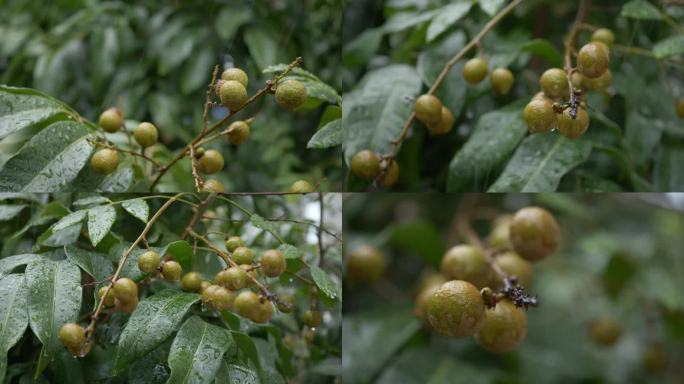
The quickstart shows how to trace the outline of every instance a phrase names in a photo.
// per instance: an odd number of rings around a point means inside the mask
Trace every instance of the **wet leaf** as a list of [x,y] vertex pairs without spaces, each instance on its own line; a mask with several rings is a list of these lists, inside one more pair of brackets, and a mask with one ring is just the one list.
[[41,123],[46,124],[52,121],[63,120],[71,116],[76,119],[77,114],[66,105],[58,100],[46,95],[39,91],[31,89],[10,87],[0,85],[0,140],[15,132]]
[[110,205],[105,205],[92,208],[88,211],[88,235],[93,246],[96,246],[109,232],[116,219],[116,211],[114,207]]
[[27,297],[27,290],[24,275],[16,274],[11,274],[0,279],[0,382],[4,382],[7,363],[7,351],[17,343],[24,333],[28,324]]
[[310,272],[314,281],[320,290],[329,298],[333,300],[341,300],[341,290],[324,270],[316,266],[310,266]]
[[78,266],[90,275],[97,281],[101,281],[114,274],[114,269],[112,263],[107,259],[106,255],[91,251],[87,251],[73,246],[64,246],[64,250],[69,260]]
[[342,144],[343,137],[342,120],[339,118],[328,123],[317,131],[311,138],[307,144],[307,148],[318,148],[316,149],[333,147]]
[[122,207],[129,213],[143,222],[147,223],[149,216],[149,205],[145,200],[141,199],[132,199],[130,200],[126,200],[121,202]]
[[29,263],[40,260],[42,257],[37,254],[22,254],[18,255],[15,255],[0,259],[0,278],[7,274],[11,273],[16,267],[29,264]]

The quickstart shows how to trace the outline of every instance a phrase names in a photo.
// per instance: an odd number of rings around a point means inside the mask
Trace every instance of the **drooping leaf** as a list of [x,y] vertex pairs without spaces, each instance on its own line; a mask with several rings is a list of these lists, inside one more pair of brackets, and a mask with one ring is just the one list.
[[233,342],[229,330],[207,323],[197,316],[191,316],[183,325],[178,332],[171,346],[168,363],[171,370],[171,375],[167,383],[209,383],[215,376],[223,359],[223,355]]
[[439,13],[431,22],[427,31],[427,41],[431,42],[437,37],[453,25],[460,19],[467,14],[473,3],[469,0],[457,2],[446,5],[439,9]]
[[184,67],[180,83],[182,94],[188,94],[204,86],[207,86],[211,79],[215,58],[210,46],[201,46],[198,52],[193,53]]
[[93,246],[96,246],[109,232],[116,219],[116,211],[114,207],[110,205],[102,205],[89,209],[88,214],[88,235]]
[[15,255],[0,259],[0,278],[7,274],[11,273],[16,267],[40,260],[42,257],[37,254],[22,254],[18,255]]
[[527,52],[545,59],[551,67],[561,67],[562,65],[563,57],[556,47],[547,40],[538,37],[537,39],[531,40],[520,46],[520,51]]
[[266,68],[274,63],[280,62],[279,57],[281,50],[278,46],[276,39],[268,29],[249,27],[243,32],[243,38],[246,46],[247,46],[252,57],[257,66],[262,69]]
[[500,9],[505,4],[506,0],[479,0],[478,4],[479,4],[480,8],[484,11],[490,16],[494,16]]
[[652,50],[655,57],[659,59],[663,59],[672,56],[679,55],[684,53],[684,35],[680,34],[668,38],[659,42],[654,46]]
[[24,204],[19,204],[17,205],[0,205],[0,221],[10,220],[17,216],[23,209],[28,206]]
[[43,345],[40,354],[36,370],[35,377],[38,377],[53,358],[56,349],[62,347],[58,339],[59,330],[65,324],[76,320],[80,311],[82,294],[80,269],[68,260],[54,261],[47,258],[27,265],[25,274],[28,291],[28,310],[31,328],[33,332]]
[[428,21],[435,17],[439,13],[438,10],[430,10],[426,11],[414,11],[400,12],[396,13],[389,18],[382,27],[385,33],[396,33]]
[[625,4],[624,4],[620,15],[623,17],[639,19],[654,20],[659,20],[663,17],[659,10],[652,4],[647,1],[643,0],[632,0]]
[[28,324],[27,297],[27,290],[24,275],[16,274],[11,274],[0,279],[0,382],[4,382],[4,380],[7,364],[7,351],[17,343],[24,333]]
[[236,331],[231,331],[231,334],[237,346],[242,353],[246,355],[249,360],[254,364],[258,372],[262,371],[261,370],[261,364],[257,350],[253,340],[246,334],[242,332]]
[[265,220],[263,217],[257,214],[252,214],[250,218],[252,225],[257,228],[267,231],[271,233],[276,233],[277,235],[278,230],[277,226],[273,222]]
[[311,138],[307,144],[307,148],[318,148],[316,149],[333,147],[342,144],[343,137],[342,120],[339,118],[328,123],[317,131]]
[[74,206],[82,207],[86,207],[104,204],[112,202],[107,196],[97,195],[77,199],[73,203]]
[[242,25],[250,20],[252,16],[252,12],[248,7],[232,5],[232,7],[222,8],[217,17],[215,23],[216,30],[219,37],[224,40],[230,40],[241,25]]
[[279,245],[278,250],[283,253],[286,259],[299,259],[303,257],[303,252],[298,248],[290,244],[288,244],[284,243],[284,244]]
[[147,223],[149,216],[149,206],[145,200],[141,199],[132,199],[130,200],[126,200],[121,203],[122,207],[129,213],[143,222]]
[[192,246],[188,242],[184,240],[179,240],[169,243],[166,247],[166,252],[170,254],[175,261],[179,262],[184,270],[191,270],[194,258],[194,254]]
[[316,266],[310,266],[310,272],[314,281],[319,289],[329,298],[332,300],[341,300],[341,290],[338,286],[330,277],[324,270]]
[[0,85],[0,140],[13,133],[28,127],[38,124],[47,124],[55,121],[67,119],[68,117],[77,118],[78,116],[73,110],[63,103],[39,91],[31,89],[11,87]]
[[107,259],[106,255],[91,251],[87,251],[70,245],[64,247],[65,254],[70,261],[92,276],[93,276],[96,281],[101,281],[113,275],[114,271],[112,263]]
[[165,290],[144,299],[138,305],[121,334],[119,341],[116,359],[116,370],[120,372],[125,370],[130,363],[152,351],[175,332],[187,312],[193,304],[199,300],[199,296],[195,294],[180,292],[176,290]]
[[60,219],[58,222],[53,225],[52,230],[54,231],[58,231],[71,226],[78,223],[82,222],[84,220],[88,210],[78,210],[67,215]]

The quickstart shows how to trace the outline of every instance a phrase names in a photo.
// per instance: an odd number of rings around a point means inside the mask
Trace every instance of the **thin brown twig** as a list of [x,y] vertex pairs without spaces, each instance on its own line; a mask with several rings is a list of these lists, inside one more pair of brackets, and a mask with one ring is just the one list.
[[322,228],[324,224],[324,201],[322,192],[318,192],[318,198],[320,205],[319,213],[320,213],[319,221],[319,225],[317,228],[317,233],[319,252],[319,265],[322,265],[324,257],[325,250],[323,244],[323,235]]
[[[299,224],[313,226],[318,230],[320,230],[336,239],[337,241],[342,242],[342,238],[337,234],[319,225],[312,222],[305,221],[285,218],[264,218],[265,221],[276,222],[289,222]],[[231,222],[237,222],[244,223],[249,222],[249,220],[241,219],[222,218],[216,217],[203,216],[202,219],[214,220],[218,221]]]
[[583,21],[586,16],[587,11],[590,6],[591,0],[581,0],[574,22],[564,42],[564,71],[565,71],[569,88],[569,92],[573,92],[573,87],[571,77],[574,70],[572,63],[572,55],[575,50],[575,44],[577,37],[577,35],[583,25]]
[[200,204],[196,207],[195,212],[190,220],[187,225],[180,238],[182,240],[186,239],[187,237],[193,229],[200,217],[203,217],[204,213],[213,199],[216,197],[216,193],[210,193],[205,199],[200,202]]
[[190,146],[189,150],[190,150],[191,171],[195,184],[195,188],[197,192],[201,192],[204,184],[202,177],[199,175],[197,167],[197,161],[196,154],[194,146]]

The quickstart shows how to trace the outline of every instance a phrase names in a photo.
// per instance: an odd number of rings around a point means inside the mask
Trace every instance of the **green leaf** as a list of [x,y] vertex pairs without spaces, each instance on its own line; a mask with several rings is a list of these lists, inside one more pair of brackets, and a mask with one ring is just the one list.
[[656,58],[661,59],[677,55],[684,53],[684,34],[679,34],[681,35],[676,35],[659,42],[653,47],[652,51]]
[[429,10],[431,11],[419,12],[399,12],[391,16],[382,27],[383,31],[386,33],[395,33],[423,23],[430,20],[440,13],[436,10]]
[[307,144],[307,148],[317,148],[315,149],[334,147],[342,144],[343,136],[344,133],[342,127],[342,119],[337,119],[328,123],[317,131],[311,138]]
[[286,243],[279,245],[278,250],[283,253],[286,259],[300,259],[303,257],[304,253],[298,248],[290,244],[284,244]]
[[345,68],[351,68],[364,66],[370,60],[380,47],[384,33],[383,28],[371,28],[364,31],[353,40],[345,44],[342,50],[343,63]]
[[72,203],[74,206],[85,207],[97,205],[103,205],[101,204],[111,203],[111,200],[105,196],[96,195],[82,198],[77,200]]
[[[168,47],[163,52],[163,59],[158,60],[158,73],[162,76],[166,75],[181,65],[192,53],[195,46],[200,40],[197,32],[186,30],[174,36],[171,40]],[[211,69],[206,72],[210,73]]]
[[338,286],[330,277],[327,272],[320,268],[316,266],[310,266],[310,272],[312,277],[317,286],[326,296],[332,300],[341,300],[342,296],[341,290]]
[[620,15],[623,17],[639,19],[654,20],[659,20],[663,17],[660,11],[655,6],[648,2],[643,0],[632,0],[623,6],[622,10]]
[[109,232],[116,219],[116,211],[114,207],[110,205],[104,205],[92,208],[88,212],[88,235],[93,246],[96,246]]
[[98,174],[89,166],[83,167],[71,185],[69,189],[76,192],[80,191],[105,192],[129,192],[133,186],[135,181],[135,165],[128,161],[124,160],[114,172],[108,175],[102,175]]
[[147,223],[149,216],[149,205],[145,200],[141,199],[132,199],[128,200],[121,201],[122,208],[133,216],[145,223]]
[[678,148],[661,148],[655,162],[654,179],[655,189],[659,191],[684,191],[684,174],[681,170],[681,164],[684,164],[684,149]]
[[15,268],[24,265],[43,259],[41,255],[35,254],[20,254],[0,259],[0,278],[7,274],[11,273]]
[[52,230],[55,231],[59,231],[63,229],[71,226],[78,223],[82,222],[85,218],[88,211],[86,210],[78,210],[67,215],[62,218],[56,223],[53,225]]
[[250,218],[252,225],[257,228],[273,233],[277,233],[277,227],[273,222],[265,220],[263,217],[257,214],[252,214]]
[[341,105],[342,102],[341,97],[333,87],[317,79],[313,79],[307,76],[301,76],[296,73],[287,76],[286,79],[291,79],[300,81],[306,88],[308,97],[323,101],[332,104]]
[[0,221],[5,221],[10,220],[17,216],[23,209],[28,206],[24,204],[19,204],[17,205],[0,205]]
[[481,116],[471,136],[461,149],[456,153],[450,164],[447,185],[447,191],[479,190],[486,187],[494,176],[496,171],[515,149],[527,131],[522,116],[519,102],[500,109],[487,113]]
[[242,332],[235,331],[231,331],[231,334],[237,346],[247,357],[252,362],[259,372],[261,371],[261,365],[258,352],[255,344],[251,337],[246,334]]
[[180,292],[176,290],[165,290],[152,296],[143,299],[131,316],[120,336],[116,359],[116,370],[120,372],[124,371],[130,363],[152,351],[173,334],[192,305],[199,300],[199,295]]
[[0,279],[0,382],[4,382],[5,375],[7,364],[7,351],[17,343],[24,333],[28,324],[27,297],[27,290],[24,275],[16,274],[12,274]]
[[509,162],[501,175],[494,184],[490,187],[489,192],[550,192],[555,191],[563,175],[586,160],[591,152],[591,145],[588,141],[580,139],[576,140],[567,139],[556,132],[542,134],[534,134],[525,139]]
[[211,75],[215,61],[212,49],[208,46],[202,45],[199,51],[194,53],[187,62],[183,70],[180,83],[183,94],[189,94],[203,86],[207,86],[211,79]]
[[63,248],[68,259],[73,263],[78,266],[90,275],[97,281],[102,281],[114,274],[114,269],[112,264],[109,260],[106,255],[91,251],[87,251],[70,245],[68,245]]
[[180,263],[183,269],[187,271],[191,270],[194,258],[194,254],[192,246],[188,242],[184,240],[178,240],[168,244],[164,253],[168,253],[172,255],[173,259]]
[[482,10],[490,16],[490,17],[495,15],[499,10],[501,8],[502,8],[506,0],[479,0],[479,5]]
[[343,101],[343,125],[345,132],[345,159],[348,164],[351,157],[359,151],[365,149],[370,149],[380,153],[388,153],[392,146],[392,141],[395,140],[412,111],[412,99],[416,97],[422,88],[419,78],[413,68],[405,65],[391,65],[380,69],[369,72],[361,81],[359,86],[344,96]]
[[639,163],[645,163],[651,159],[661,139],[664,126],[661,120],[654,118],[650,118],[643,116],[637,109],[627,112],[625,132],[625,143],[629,150],[630,156]]
[[520,46],[519,50],[522,52],[527,52],[545,59],[551,67],[562,67],[563,57],[556,47],[547,40],[542,38],[538,38],[527,42]]
[[278,60],[280,50],[277,41],[267,29],[251,27],[245,30],[243,34],[244,41],[254,61],[260,69],[263,69],[274,63],[280,62],[282,60]]
[[222,8],[215,20],[215,26],[217,34],[221,39],[226,40],[232,39],[239,27],[252,19],[252,13],[250,8],[243,6],[238,6],[233,4],[229,7]]
[[74,111],[62,102],[36,90],[25,88],[17,88],[0,85],[0,140],[20,130],[43,123],[47,125],[50,122],[67,119],[68,117],[77,118],[78,116]]
[[82,292],[81,283],[81,274],[79,268],[67,260],[57,261],[44,259],[28,265],[25,273],[28,290],[28,310],[31,328],[33,332],[43,345],[36,369],[35,378],[39,377],[41,373],[54,357],[55,350],[63,347],[58,339],[59,330],[64,324],[76,321],[80,312]]
[[469,0],[462,0],[464,1],[457,2],[441,7],[438,14],[431,22],[427,30],[427,41],[431,42],[450,27],[454,25],[457,21],[467,14],[473,3]]
[[438,267],[445,250],[445,245],[439,230],[435,226],[434,224],[428,221],[419,220],[415,221],[400,223],[393,225],[388,229],[390,232],[389,243],[396,249],[400,249],[403,251],[415,253],[420,256],[428,263]]
[[[257,373],[247,367],[242,366],[235,364],[230,364],[228,367],[230,383],[249,384],[259,384],[260,382]],[[216,384],[224,383],[217,379]]]
[[197,316],[192,316],[186,321],[178,332],[171,346],[168,361],[171,371],[171,375],[167,383],[209,383],[215,376],[220,366],[224,354],[233,343],[230,332],[223,328],[207,323]]
[[54,192],[64,189],[78,174],[81,169],[88,161],[94,145],[88,141],[90,134],[89,129],[83,124],[72,121],[63,121],[54,123],[34,136],[19,152],[6,163],[0,173],[0,190],[11,191],[44,192]]

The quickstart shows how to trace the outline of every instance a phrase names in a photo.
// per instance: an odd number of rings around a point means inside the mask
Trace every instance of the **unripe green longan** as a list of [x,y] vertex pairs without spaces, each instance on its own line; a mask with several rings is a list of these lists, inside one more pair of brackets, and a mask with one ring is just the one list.
[[622,325],[616,320],[607,316],[601,316],[590,323],[590,333],[592,341],[599,346],[610,346],[616,343],[619,339],[622,333]]
[[116,300],[123,302],[129,302],[137,300],[138,294],[138,288],[135,282],[128,278],[119,278],[113,285],[113,289]]
[[[531,288],[533,279],[533,270],[532,266],[529,262],[513,252],[507,252],[495,256],[494,263],[509,276],[515,276],[518,280],[519,284],[523,285],[528,290]],[[498,288],[502,286],[502,282],[497,279],[493,285],[493,288]]]
[[303,321],[306,326],[313,328],[320,326],[322,322],[322,316],[320,312],[316,310],[309,310],[304,313],[303,317]]
[[94,171],[99,174],[103,175],[107,175],[113,173],[117,168],[119,164],[118,153],[116,150],[107,148],[102,149],[94,153],[91,159],[91,165]]
[[611,30],[606,28],[599,28],[593,32],[591,39],[594,42],[601,42],[609,46],[613,44],[615,40],[615,36]]
[[225,189],[222,183],[217,180],[213,179],[208,179],[203,183],[202,188],[202,192],[213,192],[222,193],[226,190]]
[[493,353],[502,353],[510,351],[519,345],[525,338],[527,334],[527,318],[525,312],[506,300],[497,303],[493,309],[487,309],[477,332],[474,337],[477,343],[487,350]]
[[206,174],[213,174],[218,172],[222,170],[224,166],[224,159],[222,155],[219,151],[215,150],[206,150],[203,156],[199,158],[198,165],[198,169],[202,172]]
[[254,257],[253,253],[251,249],[243,246],[244,247],[239,247],[233,252],[231,257],[235,263],[240,264],[252,264]]
[[189,272],[182,277],[181,283],[182,289],[189,292],[198,292],[201,290],[201,286],[202,282],[200,274],[196,272]]
[[573,88],[578,89],[584,89],[583,80],[584,82],[585,77],[580,73],[576,71],[572,73],[571,77],[571,81]]
[[233,252],[239,247],[245,246],[244,245],[244,241],[238,236],[230,236],[226,241],[226,248],[227,248],[229,252]]
[[384,256],[381,251],[374,247],[366,245],[357,248],[350,254],[347,260],[347,275],[350,280],[370,284],[378,280],[384,273],[386,266],[386,261]]
[[314,187],[307,181],[305,180],[297,180],[291,185],[289,190],[290,192],[299,193],[310,193],[315,191]]
[[576,139],[580,137],[585,133],[589,126],[590,119],[588,114],[584,108],[580,107],[577,110],[577,116],[573,119],[570,115],[570,108],[566,109],[558,118],[558,126],[560,134],[571,139]]
[[238,266],[244,270],[251,279],[247,279],[247,287],[249,287],[256,284],[251,280],[257,280],[259,276],[257,269],[256,269],[250,264],[242,264]]
[[464,337],[473,335],[480,323],[484,315],[485,306],[479,291],[475,286],[468,282],[457,280],[453,280],[445,283],[432,293],[428,299],[425,307],[428,321],[432,328],[444,335],[451,337]]
[[242,69],[236,68],[229,68],[224,70],[221,75],[221,79],[225,81],[234,80],[232,81],[237,81],[242,84],[246,88],[248,85],[248,76]]
[[678,99],[676,103],[676,113],[679,118],[684,118],[684,97],[682,97]]
[[238,145],[242,144],[247,141],[250,134],[250,125],[243,121],[236,121],[231,124],[228,128],[226,135],[228,143],[234,145]]
[[179,281],[182,271],[182,267],[177,261],[170,260],[163,263],[161,271],[164,278],[169,281]]
[[396,183],[399,177],[399,170],[400,172],[399,166],[396,160],[391,160],[389,167],[385,171],[382,177],[379,177],[378,184],[383,187],[390,187]]
[[268,299],[262,300],[264,301],[259,300],[253,310],[251,314],[250,319],[256,323],[264,323],[268,321],[272,318],[274,310],[273,305]]
[[552,253],[557,249],[559,240],[559,227],[553,215],[543,208],[533,206],[520,209],[514,216],[510,228],[510,240],[516,253],[522,257],[529,261],[537,261],[546,257]]
[[514,78],[512,72],[506,68],[496,68],[490,75],[490,80],[492,89],[498,94],[503,95],[508,94],[514,82]]
[[158,131],[156,127],[152,124],[148,122],[143,122],[138,125],[134,131],[134,135],[136,142],[144,148],[149,147],[157,143],[158,139]]
[[354,155],[351,160],[351,171],[358,176],[365,178],[373,178],[377,176],[380,170],[380,160],[377,154],[370,150],[362,150]]
[[651,342],[645,346],[641,353],[641,363],[644,369],[655,374],[665,371],[668,365],[668,355],[667,351],[662,344],[653,342]]
[[131,299],[123,300],[118,297],[115,298],[115,307],[117,310],[127,314],[131,314],[137,307],[139,300],[137,296]]
[[473,246],[467,245],[457,245],[448,250],[441,260],[441,273],[449,280],[462,280],[467,281],[479,288],[483,288],[491,281],[493,272],[484,255],[481,250]]
[[71,351],[76,353],[81,348],[85,340],[85,330],[79,324],[73,323],[68,323],[63,325],[60,329],[58,337],[61,343]]
[[554,99],[565,98],[569,96],[569,86],[566,72],[559,68],[552,68],[545,71],[540,78],[540,85],[545,95]]
[[243,288],[247,286],[249,278],[245,270],[239,267],[231,267],[223,271],[222,270],[220,281],[217,277],[217,283],[226,287],[231,290],[238,290]]
[[121,114],[117,108],[109,108],[103,112],[99,117],[98,123],[101,128],[105,131],[109,133],[113,133],[118,131],[123,125],[123,119]]
[[553,103],[547,97],[534,97],[527,105],[524,110],[524,117],[529,133],[541,133],[550,132],[557,124],[557,118],[556,113],[553,107]]
[[285,271],[286,267],[286,262],[283,253],[277,250],[272,249],[266,251],[261,257],[260,261],[261,269],[264,274],[269,277],[276,277],[281,275]]
[[244,317],[251,318],[252,314],[255,309],[259,304],[259,297],[254,292],[250,291],[243,291],[236,297],[234,303],[234,307],[238,314]]
[[201,291],[201,299],[203,304],[209,308],[214,309],[214,293],[216,289],[221,288],[219,285],[215,285],[211,284],[207,286]]
[[466,62],[463,68],[463,75],[465,80],[472,85],[480,83],[486,76],[488,72],[488,63],[485,59],[481,58],[472,58]]
[[596,78],[582,77],[582,88],[592,91],[602,91],[608,88],[612,82],[612,72],[608,68],[603,74]]
[[442,110],[443,106],[440,100],[436,96],[428,94],[423,94],[416,99],[414,107],[416,116],[417,119],[426,124],[436,124],[440,122],[442,118]]
[[241,83],[237,81],[233,80],[223,81],[219,91],[220,95],[221,103],[225,106],[231,111],[235,111],[242,107],[248,99],[248,94],[245,86]]
[[578,69],[585,77],[592,78],[596,78],[602,75],[608,68],[610,59],[609,58],[609,54],[607,47],[599,45],[600,43],[592,42],[594,43],[589,43],[583,46],[580,50],[577,57],[577,63]]
[[441,119],[438,123],[426,125],[431,135],[441,135],[449,133],[452,130],[454,122],[454,115],[449,109],[442,105]]
[[497,249],[501,249],[510,248],[511,246],[509,238],[509,232],[510,226],[512,219],[513,215],[501,215],[494,220],[492,229],[490,234],[488,238],[488,243],[491,248]]
[[440,286],[446,282],[446,279],[440,274],[436,274],[422,282],[419,288],[414,310],[414,314],[425,326],[430,327],[426,312],[427,310],[427,302],[432,295]]
[[225,310],[230,308],[233,303],[235,299],[233,292],[223,287],[219,286],[210,292],[212,296],[211,299],[211,304],[214,309],[221,310]]
[[102,300],[104,301],[104,305],[108,307],[114,306],[114,302],[115,298],[113,289],[109,289],[108,294],[107,292],[106,298],[105,296],[103,300],[103,297],[107,291],[108,287],[101,287],[98,291],[98,297]]
[[140,270],[146,273],[150,273],[154,272],[158,269],[160,260],[161,258],[159,254],[153,251],[147,251],[141,255],[138,259],[138,266]]
[[294,110],[301,106],[306,101],[308,96],[306,88],[303,83],[297,80],[286,80],[283,82],[278,84],[276,89],[275,96],[276,103],[285,108],[290,110]]

